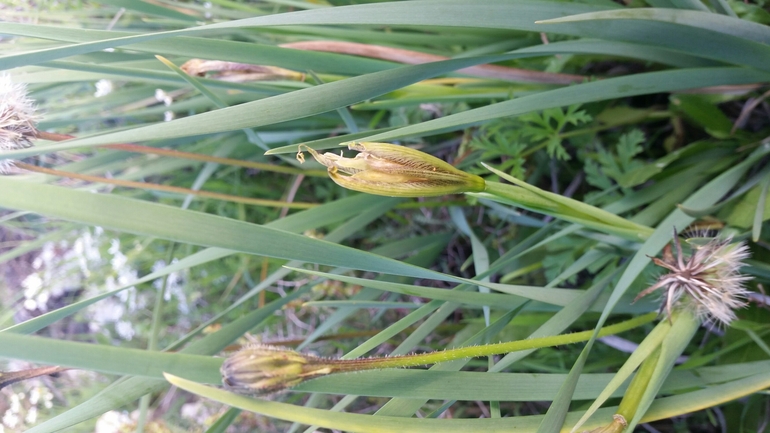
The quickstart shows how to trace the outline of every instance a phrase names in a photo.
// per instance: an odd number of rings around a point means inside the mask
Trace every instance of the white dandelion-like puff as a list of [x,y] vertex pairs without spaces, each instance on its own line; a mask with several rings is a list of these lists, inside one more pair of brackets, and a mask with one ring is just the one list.
[[[31,146],[31,141],[36,135],[37,131],[36,126],[37,116],[34,101],[28,98],[26,85],[12,82],[9,74],[0,74],[0,151],[5,151],[24,148]],[[4,172],[13,164],[9,159],[0,160],[0,172]]]
[[689,257],[685,257],[678,236],[674,231],[674,245],[676,249],[676,258],[669,248],[664,251],[663,259],[653,258],[654,263],[671,271],[661,276],[655,284],[640,293],[636,299],[643,297],[659,289],[664,290],[664,302],[661,308],[671,318],[671,310],[675,305],[680,304],[687,308],[691,308],[698,318],[707,323],[716,322],[727,325],[737,317],[734,310],[746,306],[749,292],[745,287],[745,283],[752,278],[739,273],[744,260],[749,257],[749,248],[744,242],[732,243],[732,237],[722,239],[714,238],[704,245],[694,247],[693,253]]
[[36,131],[35,125],[37,118],[34,101],[28,98],[26,85],[12,82],[10,76],[6,74],[0,74],[0,150],[10,150],[28,147],[31,143],[30,138],[34,138]]

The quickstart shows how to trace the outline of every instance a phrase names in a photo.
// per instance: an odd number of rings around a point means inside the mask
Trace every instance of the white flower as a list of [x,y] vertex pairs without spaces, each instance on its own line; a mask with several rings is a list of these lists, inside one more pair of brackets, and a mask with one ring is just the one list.
[[645,296],[660,288],[664,288],[664,301],[660,311],[665,310],[670,318],[673,306],[680,302],[687,308],[692,308],[695,314],[705,323],[716,322],[727,325],[737,317],[734,310],[746,306],[748,293],[744,286],[745,282],[752,278],[738,272],[743,265],[742,261],[750,256],[746,243],[731,243],[732,237],[721,239],[714,238],[704,245],[695,247],[691,257],[685,257],[678,237],[675,230],[674,235],[674,244],[676,248],[676,257],[672,254],[670,246],[664,250],[663,259],[653,258],[655,264],[667,269],[671,272],[661,276],[655,284],[640,293],[635,300]]
[[93,96],[97,98],[105,96],[113,92],[113,81],[105,79],[99,79],[95,84],[96,91]]

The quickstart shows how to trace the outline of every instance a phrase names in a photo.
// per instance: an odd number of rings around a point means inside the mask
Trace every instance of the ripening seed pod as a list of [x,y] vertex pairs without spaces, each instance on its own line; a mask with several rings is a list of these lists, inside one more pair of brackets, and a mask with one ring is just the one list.
[[385,143],[361,142],[349,144],[347,148],[361,152],[352,159],[332,153],[321,154],[308,146],[301,145],[296,159],[304,163],[303,147],[320,163],[327,167],[329,175],[334,182],[346,188],[371,194],[395,197],[413,197],[436,196],[469,192],[480,192],[485,190],[485,181],[480,177],[460,170],[440,159],[420,151],[402,146]]
[[251,393],[263,395],[281,391],[297,385],[305,380],[331,373],[332,371],[323,358],[307,355],[294,351],[273,346],[256,344],[246,347],[227,358],[223,363],[220,370],[222,375],[224,385],[234,391],[247,394]]

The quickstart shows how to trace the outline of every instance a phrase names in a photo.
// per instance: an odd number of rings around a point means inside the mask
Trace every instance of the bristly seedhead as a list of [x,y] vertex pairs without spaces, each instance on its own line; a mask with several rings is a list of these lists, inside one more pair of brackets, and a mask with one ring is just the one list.
[[34,101],[28,98],[25,84],[12,83],[10,76],[6,74],[0,74],[0,150],[11,150],[29,147],[37,131],[35,127],[37,116]]
[[318,162],[327,167],[330,178],[336,183],[346,188],[371,194],[395,197],[420,197],[484,191],[486,183],[481,177],[459,170],[442,160],[420,151],[402,146],[385,143],[360,142],[347,145],[349,149],[361,152],[353,158],[348,158],[332,153],[321,154],[308,146],[300,145],[297,160],[304,162],[303,150],[308,151]]
[[[31,140],[35,137],[37,130],[35,126],[37,118],[34,103],[27,95],[26,85],[12,82],[9,74],[0,74],[0,152],[24,148],[31,146]],[[0,160],[0,173],[5,172],[13,164],[9,159]]]
[[676,249],[676,257],[668,246],[664,251],[663,259],[653,258],[654,263],[671,271],[661,276],[655,284],[639,294],[635,301],[661,288],[664,290],[664,301],[660,311],[665,311],[670,319],[672,308],[676,305],[691,309],[705,323],[717,322],[726,326],[737,317],[734,311],[747,305],[747,297],[749,293],[743,285],[752,278],[739,273],[744,260],[750,256],[746,243],[732,243],[732,237],[723,239],[713,238],[703,245],[693,247],[693,252],[689,257],[685,257],[676,231],[674,231],[674,245]]

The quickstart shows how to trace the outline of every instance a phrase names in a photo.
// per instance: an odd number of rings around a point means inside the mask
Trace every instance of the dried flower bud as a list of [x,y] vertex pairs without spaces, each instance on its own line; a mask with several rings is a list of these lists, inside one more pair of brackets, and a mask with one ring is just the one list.
[[736,318],[735,309],[745,307],[748,293],[743,284],[752,278],[738,272],[743,265],[742,261],[749,256],[748,248],[744,242],[733,244],[731,238],[722,239],[714,238],[704,245],[694,247],[691,257],[685,257],[676,231],[674,231],[674,244],[677,254],[675,258],[669,246],[664,252],[663,259],[653,258],[655,264],[667,269],[671,272],[661,276],[655,284],[640,293],[635,300],[639,299],[661,288],[666,288],[662,308],[670,318],[673,306],[679,302],[686,308],[690,308],[704,322],[719,322],[725,326]]
[[331,153],[321,154],[307,146],[301,145],[297,158],[300,162],[304,162],[303,147],[320,163],[327,167],[329,175],[334,182],[346,188],[371,194],[398,197],[412,197],[435,196],[459,193],[485,191],[485,182],[481,177],[461,171],[442,160],[420,151],[406,147],[385,143],[362,142],[349,144],[349,149],[361,152],[352,159]]
[[303,354],[295,351],[272,346],[256,344],[248,346],[232,355],[225,360],[220,370],[223,378],[223,382],[225,386],[237,392],[245,393],[268,394],[284,390],[297,385],[305,380],[332,373],[332,368],[324,358]]

